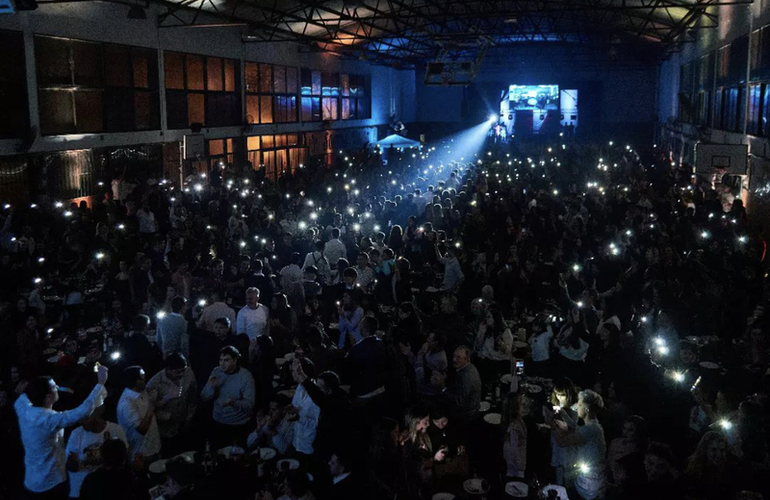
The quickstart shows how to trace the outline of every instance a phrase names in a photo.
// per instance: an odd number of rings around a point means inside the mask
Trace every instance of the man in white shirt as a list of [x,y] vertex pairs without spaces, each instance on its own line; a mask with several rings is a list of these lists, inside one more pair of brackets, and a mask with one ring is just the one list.
[[299,253],[295,252],[290,255],[290,264],[282,268],[279,273],[281,289],[284,293],[290,293],[293,284],[301,282],[303,278],[303,272],[299,265],[301,257]]
[[25,472],[24,484],[31,497],[36,495],[65,498],[68,494],[65,460],[64,428],[74,425],[91,414],[97,406],[101,405],[106,393],[104,386],[108,377],[107,367],[99,367],[97,384],[83,403],[75,409],[62,412],[53,411],[52,407],[59,400],[58,387],[51,377],[39,377],[31,381],[14,405],[18,417],[21,439],[25,452],[24,458]]
[[127,445],[125,434],[123,430],[118,424],[106,421],[103,417],[104,406],[99,406],[83,424],[72,432],[68,440],[66,450],[67,461],[66,466],[69,474],[70,498],[79,498],[81,487],[87,475],[97,469],[102,463],[99,451],[102,444],[107,440],[114,438],[120,439],[123,443]]
[[150,463],[155,456],[159,455],[161,448],[161,439],[153,407],[145,390],[146,386],[146,378],[144,370],[139,366],[130,366],[123,371],[124,382],[126,386],[117,405],[117,412],[118,422],[125,431],[130,450],[131,460]]
[[331,281],[331,271],[329,262],[324,255],[325,244],[321,241],[317,241],[315,244],[315,250],[307,254],[303,264],[303,271],[309,267],[312,266],[316,267],[320,279],[323,284],[329,284]]
[[[316,437],[318,423],[320,415],[320,409],[315,403],[305,389],[303,385],[299,384],[297,388],[291,403],[292,405],[287,412],[297,414],[297,419],[294,424],[294,434],[292,443],[297,452],[307,455],[312,455],[314,451],[313,445]],[[312,378],[313,370],[313,365],[308,360],[303,358],[302,360],[296,358],[293,363],[301,363],[302,369],[307,376]]]
[[156,220],[154,214],[150,209],[149,202],[145,201],[140,209],[135,213],[139,222],[139,232],[143,235],[149,235],[154,234],[157,230]]
[[336,269],[337,263],[341,258],[347,258],[347,250],[344,244],[340,239],[340,231],[337,227],[332,230],[332,238],[326,242],[324,249],[324,254],[332,268]]
[[215,321],[220,318],[225,317],[229,319],[231,324],[236,324],[236,314],[234,310],[223,301],[224,295],[223,290],[214,290],[212,294],[212,303],[204,308],[196,324],[198,328],[208,331],[213,331]]
[[246,290],[245,296],[246,300],[246,305],[237,313],[236,330],[237,335],[243,334],[247,335],[252,345],[256,343],[256,338],[267,333],[267,329],[269,316],[269,312],[267,307],[259,303],[260,292],[258,288],[253,287]]

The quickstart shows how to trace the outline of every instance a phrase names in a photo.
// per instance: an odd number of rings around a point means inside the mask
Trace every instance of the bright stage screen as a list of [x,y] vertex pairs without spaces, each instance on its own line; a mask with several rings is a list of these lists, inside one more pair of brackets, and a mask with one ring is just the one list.
[[542,84],[544,85],[509,85],[508,89],[501,92],[499,129],[505,130],[505,133],[523,136],[534,134],[555,134],[559,132],[561,125],[560,90],[558,85]]
[[559,89],[558,85],[510,85],[508,92],[508,110],[559,110]]

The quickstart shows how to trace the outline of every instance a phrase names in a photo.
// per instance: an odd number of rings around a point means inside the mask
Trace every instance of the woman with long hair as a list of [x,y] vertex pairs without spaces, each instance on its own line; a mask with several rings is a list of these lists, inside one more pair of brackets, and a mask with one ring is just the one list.
[[388,247],[392,249],[395,255],[402,255],[404,246],[403,231],[400,225],[393,225],[386,241]]
[[551,440],[551,465],[554,469],[556,484],[567,486],[567,467],[574,466],[574,448],[560,444],[556,439],[555,432],[556,427],[555,420],[560,419],[566,421],[577,421],[577,414],[578,390],[569,378],[555,379],[549,402],[553,407],[559,409],[555,413],[546,409],[546,421],[552,429]]
[[432,453],[432,444],[427,431],[430,424],[430,413],[428,409],[419,405],[413,407],[408,410],[405,416],[405,429],[404,433],[406,438],[403,445],[407,456],[415,449],[422,449]]
[[504,434],[503,454],[506,464],[506,477],[513,478],[524,478],[527,466],[527,428],[521,413],[521,393],[509,393],[503,400],[501,424]]
[[622,436],[613,440],[609,446],[608,455],[608,460],[609,470],[612,475],[613,482],[615,482],[616,478],[622,475],[622,469],[621,460],[626,457],[633,454],[644,454],[648,446],[648,436],[646,423],[643,417],[636,415],[631,415],[626,418],[623,425]]
[[700,498],[713,499],[731,498],[733,493],[742,485],[741,477],[742,475],[737,463],[737,459],[730,453],[728,441],[723,433],[716,431],[710,431],[703,435],[694,452],[689,458],[685,471],[687,491]]
[[598,414],[602,409],[604,405],[602,397],[594,391],[586,390],[580,392],[578,396],[577,416],[584,421],[584,425],[578,426],[568,416],[562,420],[553,420],[556,427],[556,440],[563,446],[571,446],[575,449],[574,482],[574,487],[580,497],[585,500],[593,500],[602,497],[606,488],[605,467],[606,446],[603,429],[598,420]]

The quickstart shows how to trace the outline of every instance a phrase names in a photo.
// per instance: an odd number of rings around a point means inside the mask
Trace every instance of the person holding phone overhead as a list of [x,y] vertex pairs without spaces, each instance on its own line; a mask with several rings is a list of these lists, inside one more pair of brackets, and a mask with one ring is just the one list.
[[25,451],[24,455],[25,469],[24,485],[29,498],[67,498],[68,494],[64,436],[64,429],[74,425],[91,414],[97,406],[101,405],[107,393],[105,387],[108,377],[108,369],[102,366],[98,368],[97,383],[85,401],[74,409],[61,412],[53,410],[53,406],[59,399],[59,388],[53,378],[46,376],[37,377],[27,384],[22,395],[18,398],[14,405],[18,418],[22,443]]

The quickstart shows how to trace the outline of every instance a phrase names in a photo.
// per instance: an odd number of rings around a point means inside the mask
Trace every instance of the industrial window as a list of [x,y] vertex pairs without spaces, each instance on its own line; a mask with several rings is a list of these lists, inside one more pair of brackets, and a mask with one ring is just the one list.
[[157,51],[150,49],[37,35],[35,39],[35,50],[37,71],[40,123],[42,135],[81,133],[120,132],[156,129],[160,128],[157,64]]
[[209,166],[213,168],[217,164],[221,162],[232,165],[234,161],[234,142],[233,138],[227,138],[225,139],[213,139],[207,141],[208,154],[209,162]]
[[322,120],[321,105],[321,71],[312,71],[303,67],[300,78],[301,82],[301,113],[303,122],[318,121]]
[[750,85],[749,92],[749,98],[748,103],[749,111],[747,129],[747,133],[756,136],[761,136],[764,131],[762,120],[763,114],[763,95],[765,91],[765,84],[760,84],[759,83]]
[[195,122],[208,127],[236,126],[242,123],[239,87],[239,64],[236,60],[173,52],[164,52],[164,65],[167,105],[168,125],[169,129],[185,129]]
[[342,74],[341,77],[341,117],[343,120],[348,119],[367,119],[371,117],[370,112],[370,99],[368,78],[363,76],[357,75]]
[[0,137],[20,137],[24,135],[29,124],[27,90],[23,38],[21,32],[5,31],[0,31],[0,44],[3,48],[3,57],[0,57]]
[[248,161],[252,164],[254,170],[264,169],[265,178],[274,181],[289,172],[293,174],[299,167],[305,163],[307,155],[307,149],[303,143],[301,134],[270,134],[272,135],[251,136],[247,138]]
[[302,121],[365,119],[371,118],[369,79],[361,75],[326,73],[302,68],[301,75],[301,101]]
[[247,62],[245,66],[246,96],[246,122],[251,123],[289,123],[297,121],[297,97],[298,75],[297,68],[276,65]]

